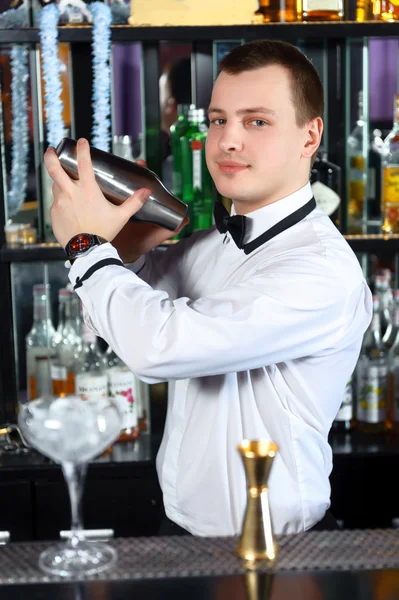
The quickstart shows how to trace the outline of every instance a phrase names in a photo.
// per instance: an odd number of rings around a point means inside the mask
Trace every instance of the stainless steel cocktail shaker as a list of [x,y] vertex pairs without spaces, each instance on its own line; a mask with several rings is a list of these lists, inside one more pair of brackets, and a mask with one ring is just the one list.
[[[146,188],[151,190],[151,195],[144,205],[132,218],[133,220],[146,221],[173,231],[179,227],[187,213],[188,206],[168,191],[156,175],[150,170],[135,163],[95,148],[91,146],[90,151],[96,180],[105,197],[114,204],[120,205],[139,188]],[[64,138],[57,147],[56,151],[62,166],[68,175],[73,179],[78,180],[78,173],[76,147],[76,140]]]

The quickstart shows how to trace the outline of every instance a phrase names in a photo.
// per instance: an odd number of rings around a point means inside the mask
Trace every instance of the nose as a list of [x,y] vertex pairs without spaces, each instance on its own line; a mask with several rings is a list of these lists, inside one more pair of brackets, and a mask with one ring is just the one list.
[[230,125],[226,124],[223,128],[223,130],[218,143],[219,148],[222,152],[227,153],[238,152],[242,150],[243,146],[243,142],[238,130],[234,125]]

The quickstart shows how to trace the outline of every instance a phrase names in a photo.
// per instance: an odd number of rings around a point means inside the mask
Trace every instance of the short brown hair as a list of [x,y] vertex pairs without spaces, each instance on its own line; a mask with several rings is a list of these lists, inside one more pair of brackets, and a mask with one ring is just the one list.
[[271,65],[280,65],[289,71],[291,79],[292,102],[295,108],[297,125],[301,128],[312,119],[318,117],[322,117],[324,109],[324,98],[323,87],[317,71],[311,62],[301,51],[291,44],[276,40],[255,40],[235,48],[221,60],[220,67],[223,72],[233,75]]

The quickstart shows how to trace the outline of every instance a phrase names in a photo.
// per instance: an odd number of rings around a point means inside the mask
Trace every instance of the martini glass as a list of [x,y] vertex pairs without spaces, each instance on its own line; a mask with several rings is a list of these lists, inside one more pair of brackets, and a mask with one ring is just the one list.
[[76,576],[98,573],[112,566],[116,560],[116,550],[102,542],[85,541],[80,508],[87,463],[108,448],[118,437],[121,429],[122,417],[118,407],[111,399],[100,400],[95,402],[85,401],[73,395],[60,398],[47,397],[38,399],[25,404],[21,404],[18,416],[18,424],[26,441],[37,450],[61,465],[68,489],[71,508],[71,538],[46,550],[40,555],[39,566],[44,572],[61,576]]

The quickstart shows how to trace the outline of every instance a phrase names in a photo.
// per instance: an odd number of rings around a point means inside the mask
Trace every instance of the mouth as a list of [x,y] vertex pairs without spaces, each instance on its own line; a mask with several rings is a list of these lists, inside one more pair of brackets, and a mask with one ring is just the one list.
[[223,173],[228,174],[233,174],[238,173],[244,171],[248,169],[248,165],[232,161],[222,161],[218,163],[219,170]]

